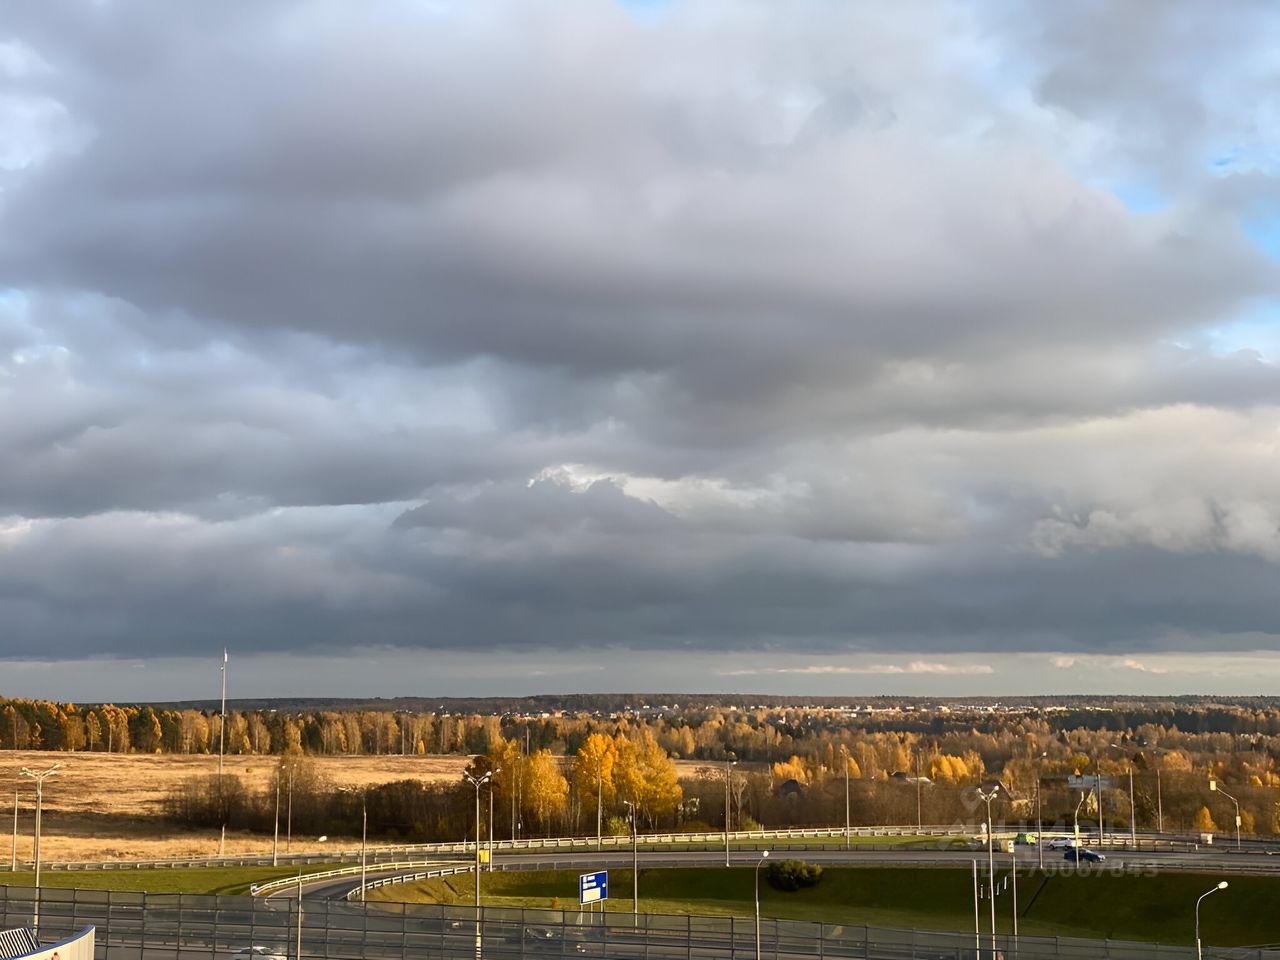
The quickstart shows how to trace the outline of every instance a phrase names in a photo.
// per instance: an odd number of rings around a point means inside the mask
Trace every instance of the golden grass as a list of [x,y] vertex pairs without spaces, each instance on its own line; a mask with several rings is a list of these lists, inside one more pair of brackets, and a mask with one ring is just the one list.
[[[0,803],[0,838],[11,832],[14,788],[18,789],[19,817],[18,857],[23,860],[32,857],[34,782],[18,776],[20,768],[44,769],[61,761],[62,769],[45,781],[41,856],[43,861],[135,859],[212,856],[218,852],[218,832],[172,829],[159,820],[165,797],[186,778],[217,773],[217,756],[153,755],[0,751],[0,781],[8,795]],[[406,779],[435,781],[459,779],[469,758],[455,755],[417,757],[389,756],[311,757],[321,775],[339,786],[360,787]],[[279,758],[256,756],[226,756],[224,772],[241,778],[250,790],[266,790]],[[224,851],[229,855],[270,854],[272,837],[229,832]],[[0,843],[0,859],[7,860],[10,844]],[[295,837],[294,850],[308,849],[305,841]]]

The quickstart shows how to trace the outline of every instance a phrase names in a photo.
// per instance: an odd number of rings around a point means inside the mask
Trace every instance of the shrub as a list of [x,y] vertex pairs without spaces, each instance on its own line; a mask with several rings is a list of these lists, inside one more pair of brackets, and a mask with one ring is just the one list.
[[802,860],[793,859],[771,862],[766,869],[766,878],[768,883],[777,890],[789,892],[816,885],[820,880],[824,869],[820,865],[808,863]]

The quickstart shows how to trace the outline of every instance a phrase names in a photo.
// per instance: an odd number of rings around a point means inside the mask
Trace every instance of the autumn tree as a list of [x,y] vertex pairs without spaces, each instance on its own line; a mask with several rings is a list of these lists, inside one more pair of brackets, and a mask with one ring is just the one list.
[[617,751],[613,740],[605,735],[593,733],[585,740],[575,756],[573,774],[575,792],[585,807],[585,798],[591,798],[596,809],[597,834],[602,834],[604,803],[614,803],[616,791],[613,779]]
[[569,791],[569,783],[561,772],[558,762],[548,749],[538,751],[526,760],[524,781],[525,807],[537,820],[543,832],[547,832],[552,818],[563,815]]

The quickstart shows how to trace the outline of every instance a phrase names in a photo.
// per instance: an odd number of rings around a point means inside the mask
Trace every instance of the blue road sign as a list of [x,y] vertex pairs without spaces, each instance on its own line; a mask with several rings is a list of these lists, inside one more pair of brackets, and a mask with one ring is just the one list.
[[594,873],[580,875],[579,881],[580,895],[580,904],[584,905],[601,901],[608,899],[608,874],[606,870]]

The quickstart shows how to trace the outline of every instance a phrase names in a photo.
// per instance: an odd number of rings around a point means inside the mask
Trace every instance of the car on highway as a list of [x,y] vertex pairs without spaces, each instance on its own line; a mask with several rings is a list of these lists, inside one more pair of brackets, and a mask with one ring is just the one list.
[[1066,850],[1064,854],[1064,859],[1078,863],[1082,861],[1094,863],[1098,863],[1105,862],[1106,858],[1104,854],[1084,847],[1078,847]]
[[1074,838],[1066,836],[1059,836],[1048,840],[1045,844],[1046,848],[1052,850],[1064,850],[1077,846],[1077,842]]
[[227,960],[288,960],[284,950],[258,945],[252,945],[230,953]]

